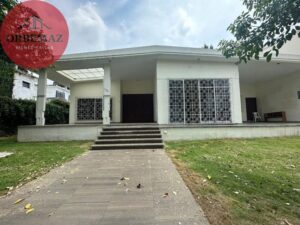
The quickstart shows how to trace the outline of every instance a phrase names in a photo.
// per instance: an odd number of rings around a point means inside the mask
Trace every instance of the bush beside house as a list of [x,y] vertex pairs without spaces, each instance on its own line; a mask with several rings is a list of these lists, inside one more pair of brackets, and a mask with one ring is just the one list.
[[11,97],[12,95],[13,86],[15,69],[15,65],[11,63],[5,61],[1,59],[0,60],[0,96],[4,96]]
[[[35,112],[36,102],[29,100],[17,100],[2,96],[0,99],[0,134],[12,134],[16,132],[18,126],[23,125],[35,125]],[[46,124],[67,124],[69,121],[69,104],[65,102],[58,100],[52,100],[51,102],[47,103],[46,108],[45,116],[46,120]]]

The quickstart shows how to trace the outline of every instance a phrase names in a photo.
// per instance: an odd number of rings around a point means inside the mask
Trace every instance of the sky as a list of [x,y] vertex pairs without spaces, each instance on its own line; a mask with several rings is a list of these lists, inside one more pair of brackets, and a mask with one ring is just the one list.
[[226,29],[243,10],[242,0],[47,0],[62,12],[66,19],[69,27],[70,35],[69,41],[66,53],[77,53],[131,47],[154,45],[163,45],[193,47],[201,47],[205,44],[216,46],[221,39],[229,39],[233,36]]

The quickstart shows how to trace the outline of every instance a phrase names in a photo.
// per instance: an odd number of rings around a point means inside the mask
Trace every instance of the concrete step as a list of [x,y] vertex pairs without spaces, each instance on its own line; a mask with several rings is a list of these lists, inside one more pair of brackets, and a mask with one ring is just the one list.
[[96,139],[95,144],[122,144],[139,143],[163,143],[163,140],[160,138],[151,138],[145,139],[143,138],[133,139],[127,138],[129,139],[107,139],[97,140]]
[[160,130],[159,129],[157,130],[123,130],[107,131],[103,131],[102,130],[101,135],[109,135],[126,134],[160,134]]
[[158,138],[162,138],[161,134],[160,133],[158,134],[122,134],[106,135],[102,135],[98,136],[98,140],[109,139],[141,139],[139,138],[147,139]]
[[159,130],[159,127],[157,126],[129,126],[125,127],[119,126],[117,127],[105,127],[104,126],[103,131],[128,131],[126,130],[130,131],[147,130]]
[[161,149],[165,146],[161,143],[136,143],[134,144],[95,144],[91,146],[91,150],[120,150],[140,149]]

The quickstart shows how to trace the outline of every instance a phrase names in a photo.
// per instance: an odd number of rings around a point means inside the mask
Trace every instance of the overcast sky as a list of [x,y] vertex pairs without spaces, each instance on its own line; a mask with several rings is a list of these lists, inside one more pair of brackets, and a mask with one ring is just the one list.
[[241,12],[243,8],[242,4],[242,0],[48,0],[63,13],[68,23],[70,32],[70,39],[66,53],[73,53],[130,47],[152,45],[167,45],[178,46],[201,47],[205,44],[212,44],[216,46],[219,40],[232,37],[226,30],[228,26]]

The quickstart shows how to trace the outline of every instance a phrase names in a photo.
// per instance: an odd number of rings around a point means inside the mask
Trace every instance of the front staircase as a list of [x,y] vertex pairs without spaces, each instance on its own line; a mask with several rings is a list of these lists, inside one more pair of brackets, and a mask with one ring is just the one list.
[[91,150],[118,150],[141,149],[161,149],[164,147],[162,138],[159,126],[155,124],[149,125],[128,125],[110,126],[104,127],[102,131],[95,142],[91,147]]

